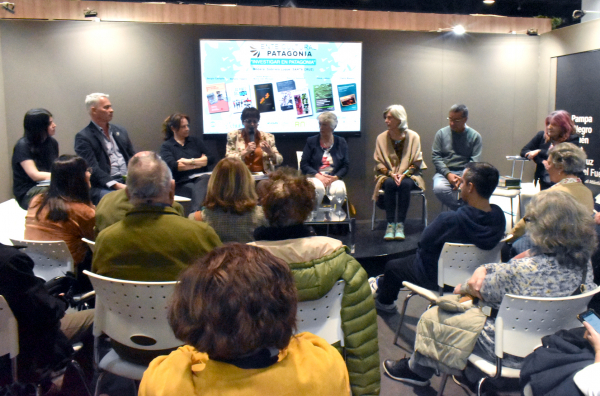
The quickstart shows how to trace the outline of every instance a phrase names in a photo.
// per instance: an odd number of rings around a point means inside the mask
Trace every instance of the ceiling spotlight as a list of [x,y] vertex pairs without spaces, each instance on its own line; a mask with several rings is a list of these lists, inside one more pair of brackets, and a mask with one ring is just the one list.
[[483,3],[487,5],[490,5],[495,3],[495,0],[483,0]]
[[573,19],[579,19],[583,17],[588,13],[600,13],[600,11],[584,10],[575,10],[572,15]]
[[460,35],[464,34],[466,31],[466,29],[461,25],[457,25],[452,28],[455,34]]
[[97,17],[98,14],[97,11],[88,7],[89,8],[84,9],[83,12],[85,18],[93,18]]
[[3,8],[8,11],[14,13],[15,4],[14,3],[6,2],[1,2],[0,5]]

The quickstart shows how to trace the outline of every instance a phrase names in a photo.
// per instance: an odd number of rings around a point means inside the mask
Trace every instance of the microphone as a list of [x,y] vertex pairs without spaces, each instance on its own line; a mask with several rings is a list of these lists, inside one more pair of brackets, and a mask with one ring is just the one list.
[[249,130],[249,142],[254,142],[255,140],[255,134],[254,136],[255,131],[253,127],[250,127]]

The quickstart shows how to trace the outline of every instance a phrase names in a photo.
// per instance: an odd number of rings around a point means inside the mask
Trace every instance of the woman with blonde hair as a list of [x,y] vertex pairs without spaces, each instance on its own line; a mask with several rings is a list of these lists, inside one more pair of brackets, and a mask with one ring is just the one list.
[[214,228],[223,243],[228,242],[253,242],[253,232],[258,227],[267,224],[261,207],[257,205],[258,201],[253,178],[247,167],[241,160],[233,158],[224,158],[216,164],[208,183],[208,189],[203,209],[193,214],[194,220],[204,221]]

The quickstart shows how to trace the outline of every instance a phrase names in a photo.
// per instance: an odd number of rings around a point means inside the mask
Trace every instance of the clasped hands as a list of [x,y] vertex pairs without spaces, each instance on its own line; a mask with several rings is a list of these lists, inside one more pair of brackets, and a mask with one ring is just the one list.
[[332,176],[324,174],[318,173],[315,176],[316,178],[322,182],[325,188],[329,187],[334,181],[338,180],[338,177],[336,176]]

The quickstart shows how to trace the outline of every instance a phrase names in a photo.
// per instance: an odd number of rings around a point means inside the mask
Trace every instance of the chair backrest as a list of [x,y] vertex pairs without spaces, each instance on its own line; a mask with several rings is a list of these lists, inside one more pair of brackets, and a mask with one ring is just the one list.
[[298,166],[298,170],[300,170],[300,165],[302,158],[303,151],[296,151],[297,157]]
[[463,282],[470,277],[477,268],[483,264],[500,262],[500,256],[501,244],[499,244],[491,250],[483,250],[471,244],[450,243],[446,242],[443,247],[438,263],[438,285],[441,289],[444,285],[455,286]]
[[92,241],[86,238],[82,238],[82,241],[85,242],[92,252],[93,254],[95,251],[95,241]]
[[35,263],[33,270],[35,275],[47,281],[59,276],[63,276],[68,272],[73,272],[74,268],[74,261],[68,248],[67,244],[63,241],[34,241],[11,239],[14,246],[26,246],[23,250]]
[[341,309],[341,303],[344,292],[345,281],[339,280],[326,295],[316,300],[299,302],[297,311],[298,332],[310,332],[326,340],[328,343],[333,344],[340,341],[342,346],[344,346],[344,335],[342,330]]
[[9,354],[11,359],[17,356],[19,352],[18,333],[18,327],[17,322],[7,302],[4,297],[0,295],[0,356]]
[[173,333],[167,319],[167,306],[177,281],[163,282],[144,282],[120,280],[97,275],[86,270],[84,272],[90,279],[96,293],[96,299],[94,325],[94,333],[96,337],[103,333],[118,342],[127,346],[138,349],[155,350],[174,348],[183,344]]
[[506,294],[503,299],[495,322],[496,340],[496,354],[502,357],[502,352],[521,357],[525,357],[541,344],[541,338],[562,329],[569,329],[582,326],[576,315],[587,310],[587,306],[592,297],[600,291],[600,287],[576,296],[556,298],[542,298],[519,296]]

